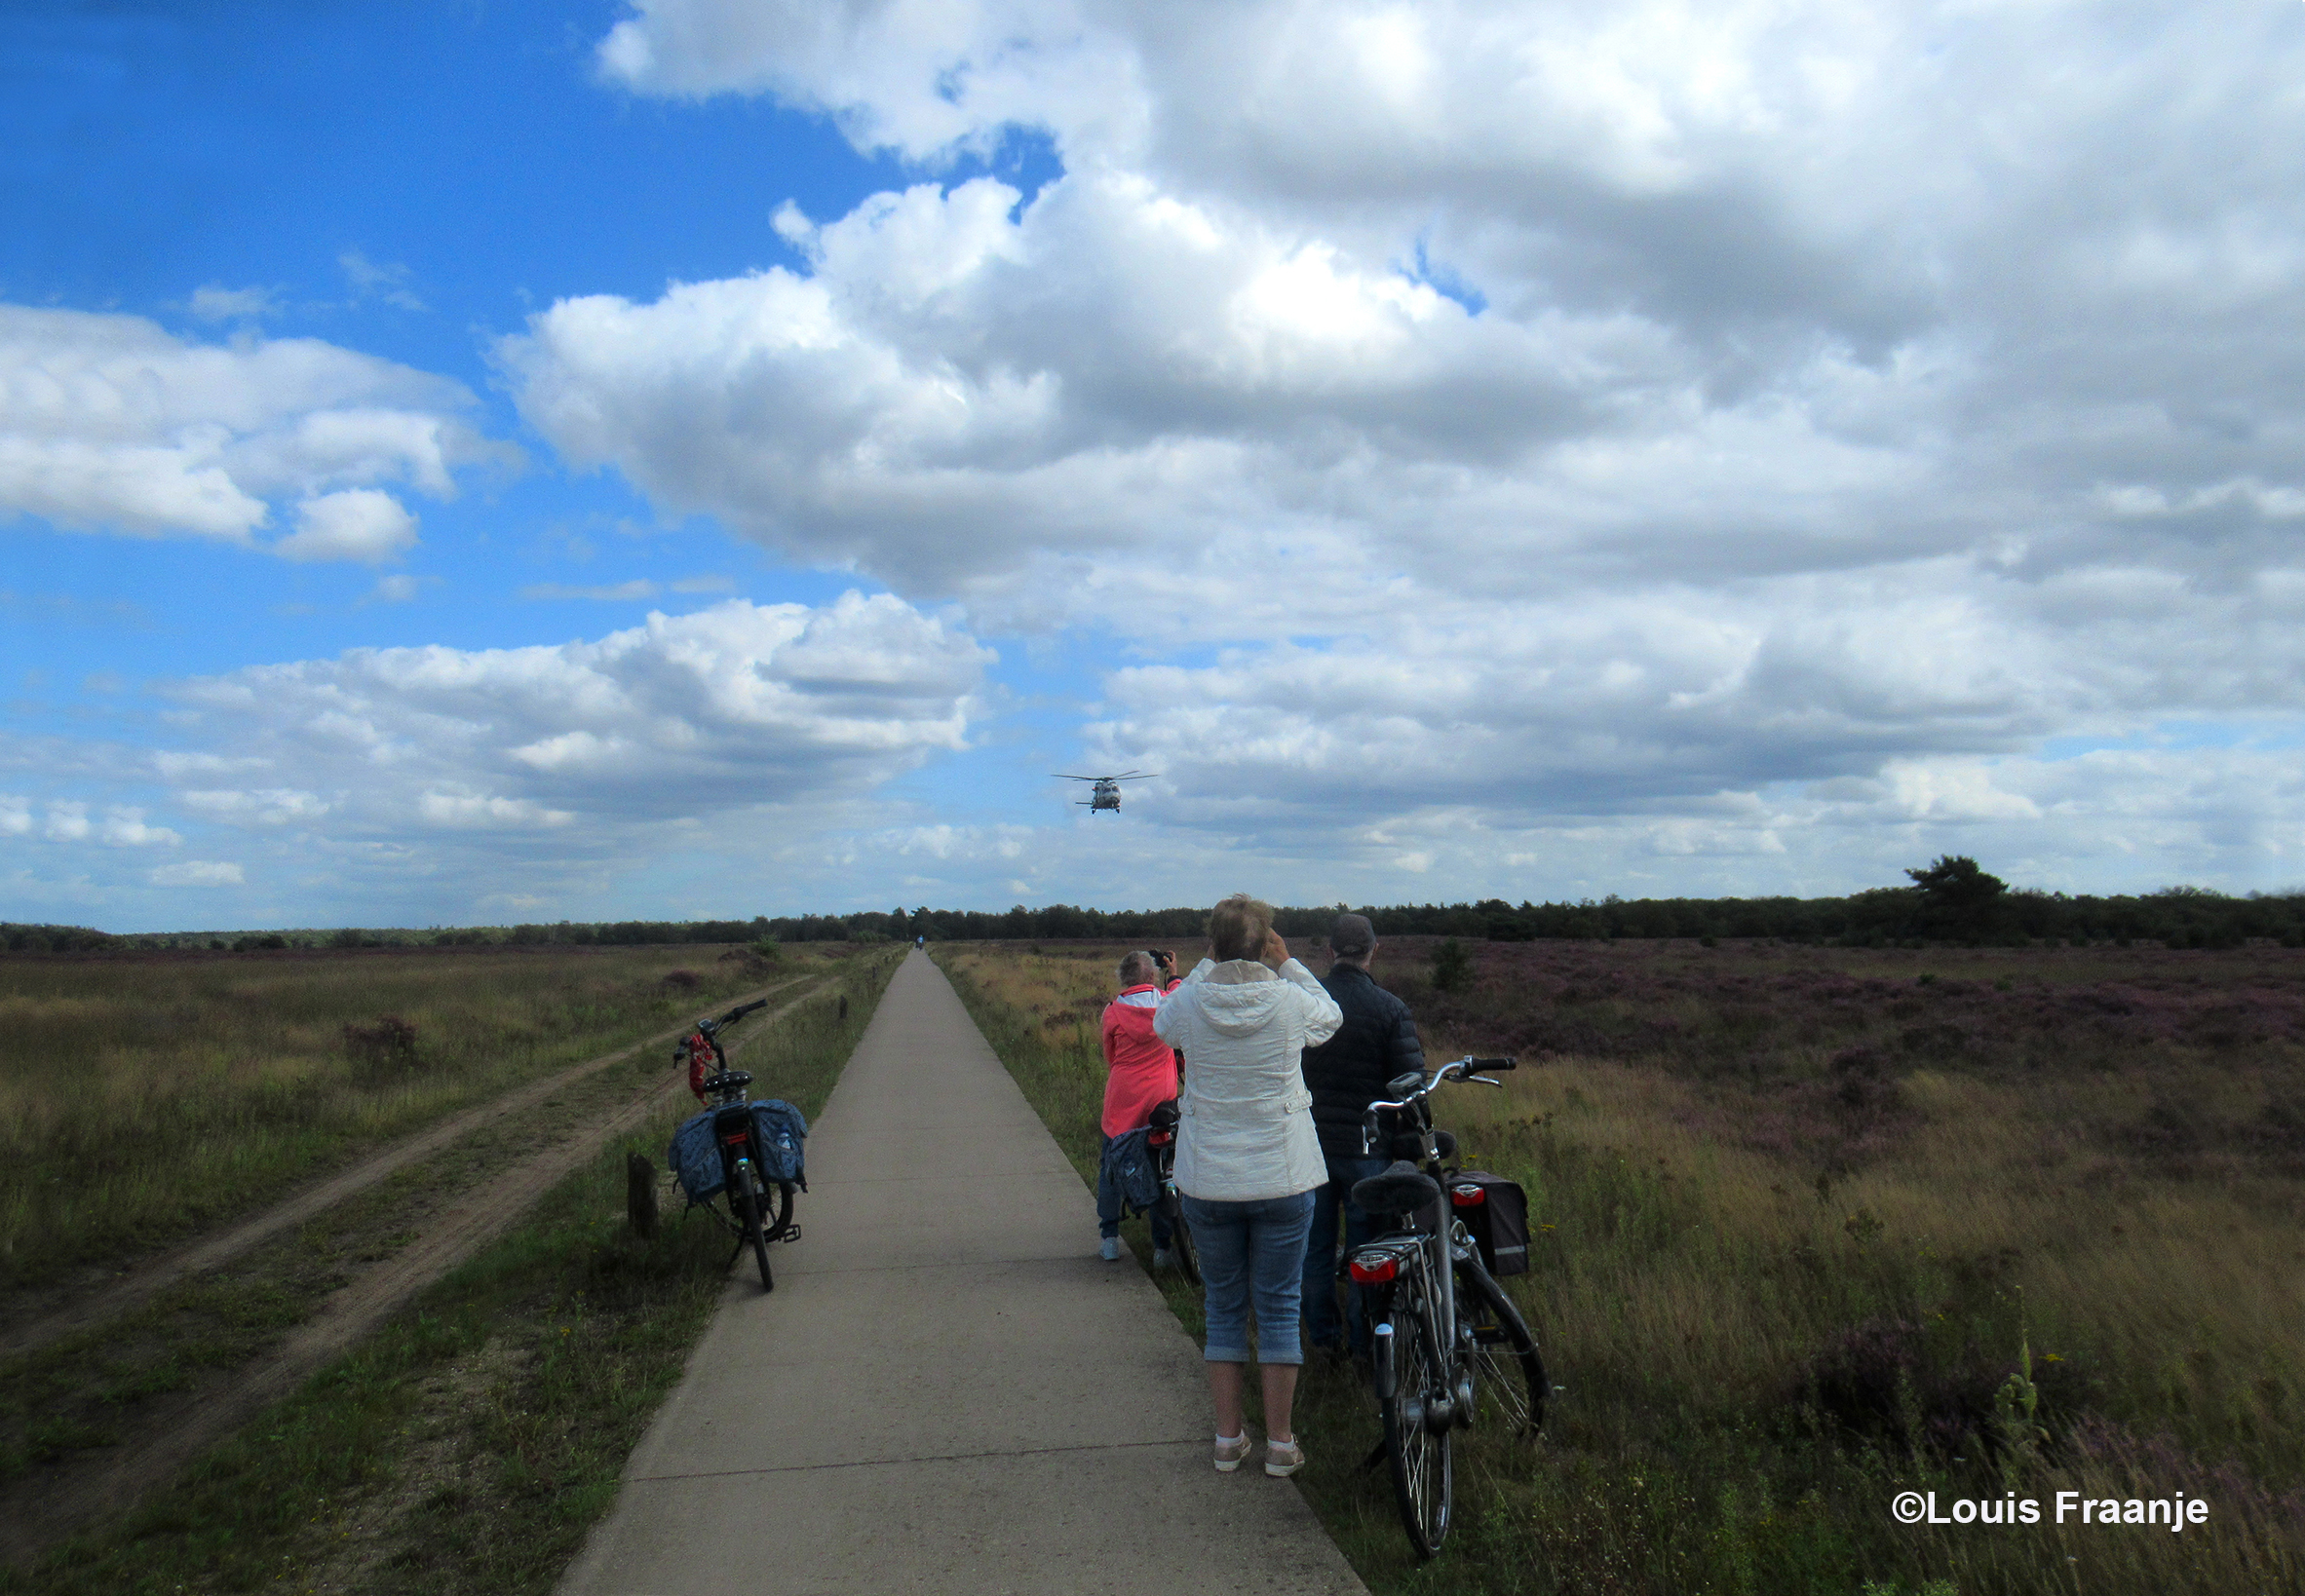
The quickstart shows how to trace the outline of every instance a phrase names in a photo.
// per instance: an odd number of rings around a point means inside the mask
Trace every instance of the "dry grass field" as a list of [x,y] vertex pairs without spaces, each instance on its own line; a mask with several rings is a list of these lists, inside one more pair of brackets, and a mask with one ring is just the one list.
[[[442,949],[0,957],[0,1294],[46,1285],[76,1268],[131,1258],[255,1206],[295,1181],[479,1099],[707,1011],[715,1000],[777,978],[777,969],[714,947]],[[811,956],[789,955],[784,966],[798,971]]]
[[[1523,1182],[1541,1248],[1516,1288],[1561,1387],[1544,1442],[1529,1450],[1476,1443],[1459,1482],[1460,1521],[1441,1559],[1420,1570],[1407,1558],[1382,1475],[1355,1467],[1377,1434],[1372,1407],[1342,1370],[1313,1370],[1299,1423],[1314,1448],[1306,1490],[1372,1587],[1388,1591],[1756,1593],[2208,1595],[2305,1590],[2305,953],[2267,947],[2209,953],[2155,949],[1841,950],[1695,942],[1467,943],[1436,964],[1432,941],[1388,940],[1375,972],[1418,1012],[1429,1058],[1514,1051],[1522,1064],[1505,1091],[1459,1087],[1436,1105],[1474,1163]],[[1100,1075],[1095,1026],[1121,946],[970,944],[941,954],[982,1025],[1076,1162],[1093,1171]],[[2201,1498],[2211,1516],[2187,1530],[2054,1522],[2058,1491],[2082,1499]],[[1968,1501],[2037,1500],[2043,1523],[1903,1528],[1891,1519],[1892,1498],[1908,1489]],[[1194,1324],[1190,1296],[1168,1281],[1172,1302]]]
[[[81,1596],[125,1592],[422,1593],[426,1596],[541,1596],[554,1588],[593,1524],[615,1501],[627,1459],[723,1297],[730,1278],[730,1240],[718,1226],[672,1201],[653,1239],[634,1235],[626,1220],[628,1153],[660,1159],[669,1135],[696,1105],[676,1087],[659,1108],[542,1197],[498,1238],[446,1273],[347,1351],[137,1501],[112,1502],[98,1519],[31,1561],[0,1562],[0,1594]],[[0,1360],[0,1499],[11,1472],[100,1462],[105,1448],[174,1427],[209,1389],[231,1383],[363,1270],[386,1267],[456,1180],[650,1094],[678,1076],[653,1046],[640,1061],[595,1074],[545,1114],[484,1130],[269,1244],[126,1315],[25,1359]],[[806,996],[740,1027],[732,1046],[756,1087],[819,1115],[902,954],[896,948],[821,945],[783,957]],[[650,1032],[663,974],[717,951],[687,947],[459,969],[462,980],[514,987],[503,975],[557,970],[567,991]],[[709,1011],[705,990],[675,983],[672,1019]],[[293,969],[270,971],[271,990],[291,1007],[298,1004]],[[454,985],[436,994],[444,1015],[475,990]],[[344,972],[325,964],[306,971],[325,985]],[[605,1050],[595,1033],[573,1056]],[[55,1474],[56,1490],[85,1478]]]

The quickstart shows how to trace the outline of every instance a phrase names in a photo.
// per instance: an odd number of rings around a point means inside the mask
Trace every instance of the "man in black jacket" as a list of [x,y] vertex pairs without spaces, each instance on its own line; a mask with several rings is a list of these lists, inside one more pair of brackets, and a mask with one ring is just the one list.
[[[1382,1171],[1390,1161],[1381,1152],[1364,1154],[1362,1148],[1363,1117],[1369,1103],[1386,1097],[1385,1083],[1402,1073],[1424,1068],[1421,1044],[1407,1005],[1375,984],[1368,970],[1378,945],[1370,923],[1364,915],[1339,914],[1327,938],[1334,963],[1322,983],[1343,1011],[1342,1025],[1328,1042],[1303,1050],[1302,1066],[1329,1179],[1317,1193],[1306,1255],[1302,1297],[1305,1346],[1342,1350],[1346,1338],[1337,1313],[1335,1271],[1338,1218],[1342,1209],[1348,1252],[1375,1235],[1375,1222],[1348,1200],[1354,1183]],[[1370,1333],[1360,1292],[1351,1292],[1349,1310],[1351,1349],[1356,1355],[1367,1351]]]

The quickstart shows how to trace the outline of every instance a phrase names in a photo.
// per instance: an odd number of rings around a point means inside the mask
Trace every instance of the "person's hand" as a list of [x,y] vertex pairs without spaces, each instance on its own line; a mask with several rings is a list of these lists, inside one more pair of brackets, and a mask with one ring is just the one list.
[[1276,932],[1269,930],[1260,961],[1276,970],[1284,967],[1290,957],[1286,941]]

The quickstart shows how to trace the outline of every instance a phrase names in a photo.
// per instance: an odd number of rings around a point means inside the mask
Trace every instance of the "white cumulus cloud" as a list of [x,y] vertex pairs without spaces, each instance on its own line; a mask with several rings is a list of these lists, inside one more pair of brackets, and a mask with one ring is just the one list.
[[[851,593],[823,607],[730,600],[685,617],[652,614],[641,626],[562,646],[472,651],[440,646],[354,651],[336,659],[253,667],[174,686],[188,748],[173,751],[185,805],[226,823],[313,828],[337,836],[493,830],[567,832],[578,850],[606,848],[619,828],[865,790],[940,752],[964,747],[988,650],[893,596]],[[256,779],[219,787],[213,776],[228,769]]]
[[143,536],[190,536],[255,545],[290,505],[299,505],[300,529],[271,546],[292,558],[372,558],[412,539],[412,520],[378,484],[400,483],[440,498],[454,494],[458,469],[514,455],[478,435],[463,418],[473,397],[455,382],[312,339],[259,339],[211,345],[179,340],[142,318],[0,305],[0,518],[33,515],[64,526]]
[[273,546],[273,552],[293,561],[355,560],[375,563],[401,555],[417,541],[415,518],[391,495],[372,488],[351,488],[305,500],[297,508],[298,529]]
[[229,861],[188,860],[153,868],[147,878],[153,886],[168,888],[202,888],[243,885],[246,879],[241,863]]

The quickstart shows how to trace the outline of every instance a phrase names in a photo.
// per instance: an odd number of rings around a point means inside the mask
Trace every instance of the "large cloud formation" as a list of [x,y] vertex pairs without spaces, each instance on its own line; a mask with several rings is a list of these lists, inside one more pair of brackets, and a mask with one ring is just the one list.
[[337,815],[332,830],[403,837],[464,831],[551,831],[584,818],[590,847],[615,847],[621,826],[680,820],[862,790],[913,767],[935,752],[962,747],[988,650],[894,597],[849,594],[823,608],[732,600],[684,617],[652,614],[644,624],[591,642],[483,651],[432,647],[354,650],[336,659],[251,667],[176,686],[183,750],[159,757],[182,803],[209,817],[250,828],[292,826]]
[[[143,878],[151,887],[231,891],[234,914],[320,913],[390,924],[448,916],[517,918],[536,909],[610,900],[633,878],[691,857],[701,877],[694,901],[645,912],[726,913],[790,867],[796,844],[876,811],[863,799],[930,759],[968,746],[992,653],[963,631],[890,595],[852,592],[821,606],[732,601],[565,645],[476,650],[438,646],[365,649],[154,686],[170,703],[166,749],[0,737],[0,781],[43,785],[47,796],[0,790],[0,833],[17,858],[0,883],[24,903],[74,905],[119,902],[95,849],[173,851]],[[151,823],[147,808],[112,805],[99,816],[67,789],[137,790],[184,828]],[[823,847],[801,848],[802,863],[822,866]]]
[[463,418],[474,398],[457,383],[317,340],[298,338],[206,344],[181,341],[143,318],[0,305],[0,521],[27,514],[71,527],[150,537],[190,536],[249,547],[291,514],[297,529],[268,546],[287,559],[388,560],[415,541],[415,519],[383,484],[451,498],[460,467],[515,455],[481,438]]
[[[1184,815],[1271,843],[1347,812],[1377,832],[1606,823],[1661,851],[1743,853],[1806,818],[2066,827],[2067,859],[2145,846],[2119,817],[2191,815],[2187,856],[2244,881],[2297,852],[2253,821],[2221,822],[2177,754],[2099,762],[2093,804],[2049,796],[2073,771],[2017,772],[2055,738],[2114,742],[2185,718],[2291,725],[2305,699],[2305,13],[2023,3],[1458,4],[641,0],[599,45],[602,76],[645,95],[766,94],[835,116],[854,141],[933,166],[1045,136],[1064,171],[1030,200],[991,176],[879,195],[838,219],[779,216],[806,268],[557,304],[499,349],[524,415],[574,461],[616,468],[668,509],[708,512],[797,559],[861,565],[905,591],[958,595],[982,627],[1106,626],[1147,645],[1230,645],[1219,664],[1118,672],[1091,743],[1167,766]],[[1816,783],[1790,810],[1763,794]]]

